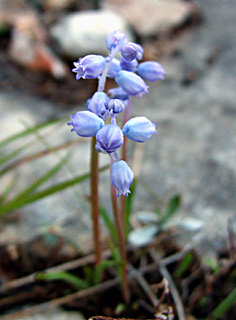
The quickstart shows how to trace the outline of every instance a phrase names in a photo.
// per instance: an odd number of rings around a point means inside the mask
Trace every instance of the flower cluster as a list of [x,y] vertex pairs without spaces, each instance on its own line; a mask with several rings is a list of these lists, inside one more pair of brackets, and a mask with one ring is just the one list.
[[[164,79],[165,75],[165,71],[161,65],[155,61],[137,62],[143,58],[143,48],[138,44],[128,41],[125,34],[118,31],[114,31],[106,36],[106,46],[110,53],[107,58],[100,55],[88,55],[73,63],[75,67],[72,71],[76,73],[77,81],[81,78],[86,79],[99,78],[98,89],[87,102],[87,110],[77,112],[74,116],[70,116],[71,120],[68,124],[73,126],[71,131],[75,131],[79,136],[86,137],[91,137],[96,136],[96,151],[109,154],[112,158],[111,181],[118,191],[118,197],[122,194],[127,196],[134,176],[132,171],[125,161],[119,159],[117,151],[124,144],[124,136],[134,141],[142,143],[149,139],[154,134],[156,134],[156,125],[145,117],[135,117],[128,120],[124,125],[122,129],[116,124],[116,119],[117,115],[123,112],[129,114],[130,100],[132,96],[138,96],[139,98],[144,94],[148,94],[148,87],[144,80],[151,81],[156,81]],[[119,87],[111,89],[106,94],[104,91],[106,77],[114,78]],[[119,51],[121,58],[115,58]]]

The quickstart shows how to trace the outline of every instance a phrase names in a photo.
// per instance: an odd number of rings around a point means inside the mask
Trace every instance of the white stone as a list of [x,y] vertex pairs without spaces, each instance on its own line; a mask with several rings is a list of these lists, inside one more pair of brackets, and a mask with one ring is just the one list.
[[193,3],[189,2],[185,2],[181,0],[135,0],[137,1],[129,0],[103,0],[103,8],[105,9],[112,10],[122,15],[135,30],[140,36],[144,36],[155,35],[156,33],[169,31],[173,28],[177,26],[182,24],[191,14],[195,12],[196,7]]
[[105,45],[105,40],[106,34],[115,30],[119,30],[125,33],[130,41],[133,41],[133,36],[129,31],[126,22],[119,14],[106,10],[100,10],[96,11],[86,11],[70,14],[67,15],[51,28],[51,34],[54,39],[56,39],[60,47],[62,54],[75,58],[88,54],[102,54],[107,55],[108,51]]

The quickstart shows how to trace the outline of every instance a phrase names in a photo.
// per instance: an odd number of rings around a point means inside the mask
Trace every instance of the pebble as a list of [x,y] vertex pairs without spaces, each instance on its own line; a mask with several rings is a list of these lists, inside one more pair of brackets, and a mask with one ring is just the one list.
[[192,1],[172,0],[154,0],[141,0],[137,1],[129,0],[103,0],[103,8],[106,9],[111,10],[123,16],[126,20],[134,29],[139,36],[146,37],[159,34],[159,33],[168,32],[177,27],[182,25],[185,21],[198,12],[196,5]]
[[56,24],[52,26],[50,31],[52,36],[58,43],[62,54],[74,59],[78,59],[78,57],[88,54],[97,54],[108,55],[108,51],[106,48],[104,39],[108,33],[115,30],[119,30],[125,33],[130,41],[133,41],[133,36],[129,29],[125,20],[122,16],[114,12],[107,10],[98,10],[96,11],[85,11],[69,14],[61,19]]

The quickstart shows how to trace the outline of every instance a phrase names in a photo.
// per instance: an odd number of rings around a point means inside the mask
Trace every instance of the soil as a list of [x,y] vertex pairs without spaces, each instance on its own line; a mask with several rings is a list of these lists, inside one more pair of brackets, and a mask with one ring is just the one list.
[[[218,260],[214,266],[209,263],[204,265],[201,258],[195,251],[181,252],[181,249],[176,247],[174,240],[175,234],[165,232],[160,234],[152,245],[143,249],[128,249],[130,276],[131,301],[129,306],[125,306],[121,293],[117,271],[114,267],[106,268],[102,276],[101,283],[84,290],[76,290],[72,284],[61,280],[38,280],[39,271],[53,273],[51,272],[65,271],[77,276],[82,279],[88,279],[86,276],[88,267],[93,268],[94,255],[82,257],[72,251],[62,249],[67,245],[63,238],[58,238],[51,250],[45,251],[42,238],[40,237],[31,242],[14,246],[2,247],[0,251],[0,264],[2,284],[0,291],[0,315],[10,314],[10,319],[16,319],[25,314],[29,314],[48,309],[53,306],[61,305],[67,310],[77,310],[81,312],[88,318],[99,314],[109,317],[139,319],[151,319],[155,317],[161,320],[179,319],[177,309],[179,308],[170,279],[176,284],[186,315],[195,319],[209,319],[212,312],[230,293],[236,286],[236,264],[231,253],[227,248],[219,252]],[[218,318],[223,320],[236,319],[236,307],[235,305]],[[168,273],[164,280],[162,267]],[[104,254],[110,259],[108,251]],[[51,265],[58,265],[54,270]],[[154,302],[151,294],[154,293]]]

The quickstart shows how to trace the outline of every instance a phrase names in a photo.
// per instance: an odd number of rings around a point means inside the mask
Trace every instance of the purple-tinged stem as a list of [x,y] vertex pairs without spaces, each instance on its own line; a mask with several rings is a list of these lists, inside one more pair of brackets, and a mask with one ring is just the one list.
[[[125,230],[124,230],[121,217],[119,213],[118,203],[117,198],[116,191],[115,187],[111,184],[110,183],[112,205],[115,223],[118,237],[118,241],[120,256],[122,264],[121,268],[122,282],[122,290],[123,294],[124,302],[128,305],[130,301],[130,293],[128,284],[127,265],[126,251],[125,242]],[[111,167],[114,162],[114,160],[110,156],[111,162]]]
[[[95,261],[96,265],[101,262],[101,236],[99,220],[99,205],[98,182],[99,178],[98,165],[98,154],[95,148],[96,141],[96,137],[92,137],[91,144],[91,164],[90,162],[91,174],[90,186],[91,194],[91,209],[93,224],[93,237],[95,256]],[[97,92],[101,92],[104,91],[106,80],[107,73],[112,60],[115,56],[118,51],[118,48],[112,51],[110,55],[110,59],[105,68],[100,78],[99,79]]]
[[91,161],[90,165],[91,175],[90,183],[91,197],[91,208],[93,227],[93,237],[95,256],[95,264],[98,265],[101,261],[101,235],[99,221],[99,205],[98,184],[98,153],[95,148],[96,141],[96,137],[94,136],[91,141]]
[[[126,199],[123,195],[120,200],[121,208],[121,216],[122,226],[123,230],[126,230],[125,223],[125,205]],[[130,96],[126,107],[123,113],[123,126],[129,120],[130,116],[131,97]],[[124,142],[122,148],[122,160],[126,161],[127,163],[127,138],[128,137],[124,136]],[[126,234],[125,236],[125,243],[126,241]]]

